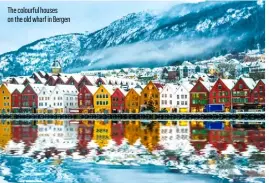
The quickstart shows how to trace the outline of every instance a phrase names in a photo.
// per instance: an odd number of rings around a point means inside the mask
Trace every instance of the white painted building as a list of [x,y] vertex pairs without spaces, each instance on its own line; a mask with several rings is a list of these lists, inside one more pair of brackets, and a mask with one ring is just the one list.
[[160,92],[160,109],[163,110],[161,109],[165,109],[169,112],[172,112],[172,110],[175,106],[173,104],[174,97],[174,93],[176,92],[178,87],[179,87],[178,85],[170,84],[166,84],[162,90]]
[[38,95],[38,113],[52,113],[54,108],[52,107],[53,105],[53,100],[51,99],[51,95],[54,90],[56,86],[51,86],[45,85],[41,90]]
[[75,86],[71,85],[56,85],[55,89],[54,90],[51,95],[51,99],[52,101],[51,105],[54,110],[55,113],[69,113],[69,110],[78,108],[78,100],[77,95],[78,97],[78,92]]
[[174,98],[173,103],[174,101],[173,107],[174,105],[176,109],[177,107],[177,112],[189,112],[190,108],[190,91],[193,87],[194,86],[187,81],[183,82],[182,82],[174,93]]
[[169,121],[165,124],[161,124],[160,129],[160,140],[159,144],[163,146],[165,150],[170,150],[183,149],[190,141],[190,129],[189,122],[187,121],[179,121],[171,122],[173,121]]

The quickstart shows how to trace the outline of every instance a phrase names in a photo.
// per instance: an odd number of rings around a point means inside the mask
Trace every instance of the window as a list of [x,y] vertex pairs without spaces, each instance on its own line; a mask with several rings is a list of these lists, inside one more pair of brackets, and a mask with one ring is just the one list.
[[177,95],[177,99],[179,99],[179,95]]
[[241,84],[239,84],[239,89],[243,89],[243,85]]
[[179,101],[177,101],[177,105],[179,105]]
[[222,89],[222,85],[218,85],[218,90],[221,90]]
[[172,105],[172,100],[170,100],[170,105]]
[[145,92],[144,97],[147,98],[147,94]]
[[216,103],[216,98],[214,98],[213,101],[213,103]]
[[172,94],[170,94],[170,98],[172,98]]

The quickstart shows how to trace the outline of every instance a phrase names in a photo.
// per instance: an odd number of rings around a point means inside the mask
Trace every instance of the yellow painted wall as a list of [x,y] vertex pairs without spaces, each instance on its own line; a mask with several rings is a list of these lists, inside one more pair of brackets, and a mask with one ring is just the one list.
[[134,89],[130,89],[127,94],[125,98],[125,110],[128,112],[133,112],[138,113],[140,110],[140,96]]
[[[94,96],[94,105],[95,113],[102,113],[106,110],[108,110],[109,113],[111,113],[111,96],[110,94],[102,84],[95,93]],[[107,98],[104,98],[103,95],[108,96]],[[99,103],[97,106],[98,101]],[[102,96],[102,98],[99,97]],[[102,103],[105,102],[105,104]],[[101,103],[103,104],[100,104]]]
[[5,113],[11,112],[11,104],[12,106],[11,99],[11,95],[6,85],[2,84],[0,88],[0,113],[2,113],[3,109]]
[[0,120],[0,149],[4,149],[7,144],[12,137],[12,125],[10,120]]
[[97,119],[94,123],[94,127],[93,140],[95,140],[96,144],[101,148],[102,148],[108,145],[108,143],[111,138],[111,120],[107,121],[109,122],[99,121]]
[[160,111],[160,93],[158,89],[152,82],[151,80],[143,90],[142,89],[140,100],[140,104],[143,105],[147,105],[150,100],[154,101],[154,103],[156,110],[153,112],[157,112]]

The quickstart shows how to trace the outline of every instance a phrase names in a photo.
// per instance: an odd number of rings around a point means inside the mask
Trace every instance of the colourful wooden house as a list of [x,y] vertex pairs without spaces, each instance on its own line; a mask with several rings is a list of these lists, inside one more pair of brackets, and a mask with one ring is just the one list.
[[262,107],[266,106],[265,105],[265,80],[263,79],[261,80],[260,80],[256,82],[256,86],[254,88],[251,93],[251,99],[250,97],[251,103],[252,103],[260,105]]
[[87,114],[89,110],[95,111],[94,110],[94,95],[98,89],[98,87],[94,86],[85,85],[81,87],[78,95],[78,102],[79,110],[80,108],[83,112],[85,109]]
[[[162,87],[157,87],[151,80],[143,89],[141,92],[140,103],[141,106],[145,106],[146,108],[150,105],[154,106],[154,111],[152,112],[156,112],[160,111],[160,93],[159,88],[161,88]],[[158,86],[160,86],[159,84]]]
[[224,104],[225,108],[225,111],[230,111],[231,105],[231,91],[234,86],[236,82],[236,80],[228,79],[218,79],[213,86],[210,91],[209,96],[209,103],[212,104]]
[[233,88],[232,91],[232,108],[235,109],[241,109],[245,107],[245,104],[250,103],[251,103],[251,95],[252,91],[256,85],[256,84],[252,78],[245,78],[241,77],[236,83]]
[[93,137],[93,131],[94,127],[93,125],[93,121],[84,120],[80,120],[82,121],[79,121],[78,130],[78,136],[77,134],[78,142],[78,147],[77,147],[81,154],[87,154],[88,150],[87,146],[90,141],[91,143],[91,141]]
[[111,95],[114,93],[113,88],[111,85],[101,85],[95,93],[94,96],[94,105],[95,113],[111,113]]
[[111,96],[111,105],[112,113],[120,113],[125,111],[125,97],[127,93],[126,91],[120,88],[117,88]]
[[140,103],[141,89],[133,88],[129,90],[125,98],[125,112],[132,113],[139,113],[140,111]]
[[209,93],[213,84],[213,83],[202,81],[200,80],[199,79],[190,91],[190,112],[203,112],[205,105],[209,103]]
[[21,95],[22,112],[34,112],[35,114],[37,107],[38,109],[38,95],[41,90],[42,89],[44,85],[42,84],[30,84],[26,86],[22,92]]

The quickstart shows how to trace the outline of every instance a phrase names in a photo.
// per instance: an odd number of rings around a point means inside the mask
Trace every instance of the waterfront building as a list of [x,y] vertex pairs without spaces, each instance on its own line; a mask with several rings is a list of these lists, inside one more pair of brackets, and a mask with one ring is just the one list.
[[51,97],[52,93],[54,90],[56,86],[46,86],[48,85],[44,86],[43,87],[39,93],[38,96],[39,100],[38,98],[38,107],[37,112],[40,113],[52,113],[54,112],[53,103],[54,102],[52,98]]
[[12,101],[11,108],[12,106],[11,111],[11,112],[16,113],[22,112],[21,111],[22,104],[21,102],[21,98],[22,100],[21,94],[25,87],[24,85],[16,85],[13,87],[17,88],[12,92],[11,97],[11,103]]
[[35,113],[38,111],[36,111],[38,107],[38,94],[39,94],[41,90],[44,86],[43,84],[28,84],[24,89],[21,94],[21,105],[22,103],[21,111],[24,112],[31,112]]
[[154,107],[154,112],[156,112],[160,111],[160,92],[162,89],[162,85],[158,84],[154,84],[151,80],[143,89],[141,92],[140,103],[140,107],[144,107],[146,108],[150,106],[150,105]]
[[160,109],[163,110],[165,109],[166,110],[169,112],[171,112],[175,111],[176,108],[175,103],[176,102],[172,102],[175,100],[175,93],[178,89],[179,86],[178,85],[170,84],[166,84],[162,90],[160,92]]
[[[12,103],[12,95],[14,91],[19,90],[21,92],[24,87],[24,85],[20,85],[14,84],[3,83],[0,87],[0,113],[7,113],[12,112],[12,104],[16,104],[14,103]],[[13,101],[16,102],[16,101],[17,100]]]
[[256,84],[251,93],[251,99],[250,97],[251,103],[259,105],[262,107],[265,107],[265,81],[263,78],[262,80],[258,80],[256,83]]
[[99,88],[95,86],[85,85],[81,87],[80,88],[78,96],[78,103],[79,109],[83,110],[82,111],[82,113],[93,112],[94,110],[94,95],[98,89]]
[[114,92],[111,96],[111,105],[112,113],[120,113],[125,111],[125,97],[127,93],[126,91],[120,88],[116,88]]
[[187,82],[181,82],[179,86],[175,92],[173,96],[174,96],[173,102],[173,106],[175,106],[174,112],[189,112],[190,110],[190,91],[193,87],[193,85],[191,83]]
[[221,79],[219,78],[215,83],[211,90],[210,89],[209,98],[209,103],[212,104],[224,104],[225,108],[225,111],[230,111],[232,103],[232,100],[231,91],[234,86],[236,82],[236,80],[228,79]]
[[94,95],[94,105],[95,113],[111,113],[111,96],[114,92],[114,90],[113,86],[109,85],[101,85],[97,90]]
[[211,88],[214,83],[202,81],[203,80],[199,79],[190,91],[190,112],[203,112],[203,110],[206,104],[208,104],[209,100],[209,93],[211,89]]
[[50,98],[51,102],[51,106],[53,113],[69,113],[70,111],[70,109],[77,109],[78,107],[78,92],[75,86],[69,85],[56,85],[56,86],[52,93]]
[[131,88],[128,92],[125,98],[125,112],[132,113],[139,113],[140,111],[140,100],[141,92],[142,90],[138,88]]
[[246,104],[251,103],[251,93],[254,88],[256,85],[256,84],[252,78],[247,78],[241,77],[236,83],[232,89],[232,109],[244,109],[246,106]]

